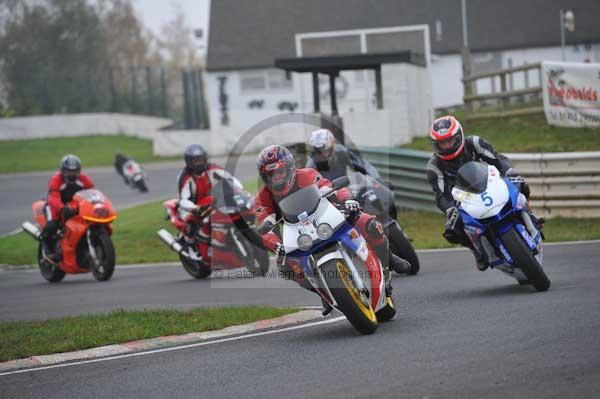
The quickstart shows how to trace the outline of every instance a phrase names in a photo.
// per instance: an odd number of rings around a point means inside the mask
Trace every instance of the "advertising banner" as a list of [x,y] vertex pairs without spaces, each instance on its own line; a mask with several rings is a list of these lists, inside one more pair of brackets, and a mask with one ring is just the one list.
[[600,127],[600,63],[580,63],[542,62],[542,81],[544,108],[547,120],[550,125],[570,127]]

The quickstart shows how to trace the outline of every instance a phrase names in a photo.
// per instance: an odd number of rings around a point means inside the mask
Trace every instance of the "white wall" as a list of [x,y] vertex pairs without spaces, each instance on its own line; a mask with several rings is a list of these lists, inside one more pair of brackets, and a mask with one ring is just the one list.
[[0,140],[14,140],[59,137],[69,137],[91,135],[111,135],[122,134],[144,138],[152,138],[159,129],[172,125],[172,121],[168,119],[135,115],[104,113],[97,113],[93,114],[78,114],[22,117],[4,118],[0,119]]
[[[428,70],[406,64],[383,65],[382,72],[384,112],[377,112],[375,92],[375,71],[343,71],[337,81],[338,90],[341,94],[338,99],[338,109],[344,120],[344,127],[355,136],[360,132],[365,137],[356,137],[357,144],[368,145],[377,134],[377,142],[395,145],[407,142],[414,136],[426,134],[428,125],[433,117],[432,102],[432,89]],[[265,69],[259,69],[251,71],[212,72],[207,74],[207,93],[212,132],[214,137],[224,141],[226,147],[232,147],[236,139],[256,124],[272,116],[282,114],[277,105],[282,101],[300,104],[295,112],[313,113],[312,75],[292,73],[291,78],[292,87],[287,89],[265,90],[255,92],[242,90],[241,83],[243,76],[266,74],[273,70]],[[279,142],[302,141],[315,126],[306,126],[302,129],[279,128],[276,135],[261,134],[265,139],[256,138],[254,145],[259,146],[269,144],[274,138]],[[322,76],[320,87],[321,97],[320,108],[322,113],[331,114],[329,99],[327,76]],[[220,88],[219,77],[226,77],[224,91],[227,96],[227,124],[223,124],[224,113],[221,109]],[[261,109],[252,109],[247,105],[254,100],[264,101]]]
[[461,81],[462,73],[462,60],[460,55],[456,54],[449,54],[451,55],[432,56],[431,71],[433,98],[433,105],[435,109],[440,108],[454,106],[462,103],[463,91],[463,86]]

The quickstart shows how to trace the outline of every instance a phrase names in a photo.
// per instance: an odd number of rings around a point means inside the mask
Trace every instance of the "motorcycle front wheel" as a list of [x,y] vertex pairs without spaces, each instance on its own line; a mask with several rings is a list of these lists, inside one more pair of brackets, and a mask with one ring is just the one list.
[[114,273],[116,261],[115,249],[110,236],[105,230],[91,237],[92,242],[98,261],[98,265],[94,264],[93,261],[90,267],[95,278],[99,281],[106,281],[110,279]]
[[396,221],[389,226],[387,233],[391,250],[394,254],[408,261],[411,266],[409,275],[415,275],[419,272],[420,268],[419,260],[412,244],[408,238],[398,225]]
[[378,319],[370,303],[368,296],[358,290],[351,276],[350,270],[346,264],[341,259],[333,259],[326,262],[321,268],[325,281],[338,305],[339,309],[346,317],[356,330],[363,334],[371,334],[375,332],[378,326]]
[[548,290],[551,284],[551,283],[541,266],[538,262],[517,231],[513,227],[501,236],[501,240],[504,245],[514,260],[516,265],[520,267],[530,283],[534,286],[536,290],[542,292]]

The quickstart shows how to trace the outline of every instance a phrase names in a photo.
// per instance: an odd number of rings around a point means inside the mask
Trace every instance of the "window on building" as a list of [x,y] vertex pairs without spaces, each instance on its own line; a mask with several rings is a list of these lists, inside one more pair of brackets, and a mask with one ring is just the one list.
[[257,73],[242,73],[240,77],[240,88],[242,92],[253,91],[266,90],[266,80],[265,75],[262,71]]
[[287,78],[285,71],[281,70],[269,70],[267,73],[268,79],[268,83],[269,89],[275,89],[273,90],[282,89],[287,89],[292,88],[292,80]]

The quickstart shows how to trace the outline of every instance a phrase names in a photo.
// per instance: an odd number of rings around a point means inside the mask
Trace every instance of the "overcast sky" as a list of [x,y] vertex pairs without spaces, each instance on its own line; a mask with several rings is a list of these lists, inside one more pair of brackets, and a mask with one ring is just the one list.
[[173,4],[180,5],[183,10],[187,20],[186,23],[190,28],[195,29],[202,28],[204,33],[202,43],[206,45],[208,30],[208,21],[210,0],[133,0],[133,3],[138,11],[139,15],[143,18],[144,24],[154,32],[159,35],[161,26],[173,18]]

